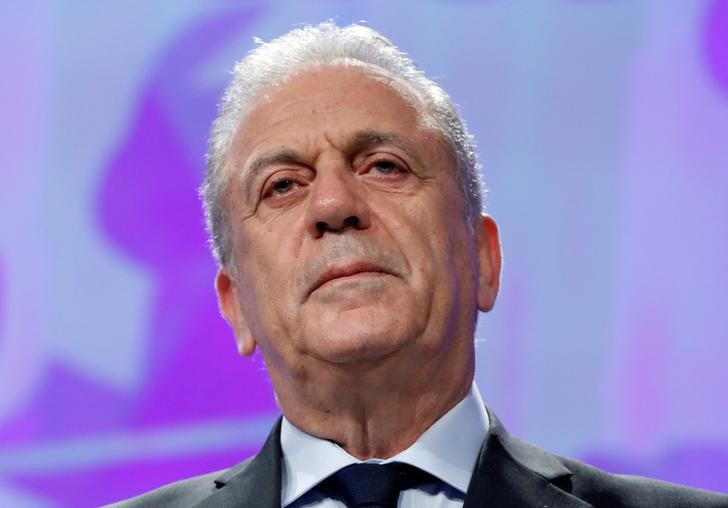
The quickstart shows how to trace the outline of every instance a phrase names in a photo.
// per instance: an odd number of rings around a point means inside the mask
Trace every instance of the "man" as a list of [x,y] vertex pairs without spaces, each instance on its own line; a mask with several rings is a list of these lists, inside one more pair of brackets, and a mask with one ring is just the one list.
[[728,497],[645,479],[613,476],[569,459],[558,457],[509,436],[492,413],[486,411],[474,384],[474,332],[478,310],[490,311],[498,293],[501,258],[497,227],[492,218],[482,214],[479,173],[471,139],[445,92],[416,69],[406,56],[373,30],[360,26],[342,28],[326,23],[293,31],[252,51],[237,67],[212,130],[203,199],[219,271],[215,282],[221,310],[233,329],[240,354],[248,356],[260,347],[283,415],[258,455],[229,470],[179,482],[122,504],[126,506],[208,506],[305,507],[371,506],[606,507],[687,506],[728,507]]

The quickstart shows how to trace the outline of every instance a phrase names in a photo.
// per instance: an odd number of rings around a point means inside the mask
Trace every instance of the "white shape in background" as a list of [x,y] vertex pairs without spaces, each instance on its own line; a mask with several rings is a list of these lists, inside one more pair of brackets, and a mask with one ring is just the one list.
[[[122,4],[0,4],[0,43],[13,51],[0,52],[3,74],[14,78],[0,80],[0,97],[3,114],[0,118],[0,163],[4,177],[0,192],[0,260],[3,280],[0,314],[0,425],[29,404],[52,362],[59,361],[75,371],[120,390],[135,390],[143,380],[145,331],[153,280],[105,243],[96,218],[96,194],[110,155],[123,135],[145,74],[170,38],[203,7],[171,5],[167,11],[138,0]],[[135,26],[135,37],[128,37],[129,26]]]
[[41,136],[45,134],[47,66],[45,51],[48,18],[36,1],[18,4],[0,3],[0,18],[4,27],[0,32],[0,67],[9,79],[0,79],[0,155],[3,182],[0,186],[0,306],[0,424],[32,395],[42,376],[46,359],[44,355],[47,339],[46,292],[47,249],[39,226],[42,202],[40,193],[41,177],[39,173],[45,141]]
[[72,471],[89,471],[120,464],[157,460],[235,450],[244,450],[264,442],[279,415],[274,413],[252,415],[240,420],[222,420],[191,424],[178,424],[141,430],[101,434],[34,444],[4,450],[0,457],[0,475],[41,475],[61,471],[65,473]]
[[[145,372],[145,345],[154,280],[138,266],[123,257],[124,253],[109,247],[98,222],[98,193],[112,154],[123,139],[148,73],[170,38],[191,15],[188,9],[181,8],[154,14],[141,1],[132,5],[76,4],[51,6],[54,22],[51,41],[54,51],[51,99],[52,114],[50,128],[54,135],[48,147],[53,165],[47,165],[43,179],[48,210],[44,217],[51,253],[48,289],[52,303],[49,307],[49,345],[54,355],[76,370],[118,389],[129,391],[140,388]],[[135,27],[135,37],[128,37],[130,25]],[[96,23],[99,18],[109,22]]]
[[0,506],[5,507],[40,508],[54,508],[58,506],[56,503],[38,496],[5,484],[0,478]]
[[[146,2],[136,1],[122,5],[84,4],[59,6],[54,15],[65,22],[58,25],[54,38],[59,51],[63,51],[56,73],[55,127],[59,135],[52,148],[55,159],[61,161],[64,176],[72,172],[75,177],[63,181],[61,188],[51,184],[49,192],[55,190],[51,200],[67,203],[62,220],[49,215],[52,243],[57,248],[58,286],[65,297],[53,308],[51,341],[55,351],[76,368],[122,389],[133,390],[140,387],[146,368],[144,353],[153,295],[154,280],[139,267],[123,259],[124,252],[110,249],[101,235],[97,219],[97,197],[111,154],[123,140],[149,72],[170,41],[189,21],[197,16],[201,6],[182,4],[164,9]],[[61,130],[64,120],[73,115],[76,128]],[[45,177],[44,182],[53,182],[59,175],[55,173]],[[103,24],[92,22],[99,18],[111,21]],[[129,26],[134,26],[134,37],[129,37]]]
[[[635,379],[613,387],[614,440],[635,453],[649,454],[676,444],[694,443],[697,435],[701,443],[726,442],[728,436],[726,391],[728,376],[725,365],[728,354],[728,312],[728,226],[728,95],[714,83],[703,53],[706,2],[672,3],[670,10],[652,3],[644,43],[632,62],[630,78],[626,87],[625,124],[620,171],[621,205],[618,220],[623,239],[620,243],[618,281],[621,291],[615,341],[623,361],[634,353],[635,345],[644,340],[637,322],[645,316],[653,316],[653,326],[647,321],[659,348],[644,369],[650,373],[635,387]],[[641,417],[630,409],[647,403],[654,405]],[[641,391],[645,400],[629,400],[632,390]],[[653,371],[655,356],[665,364]],[[642,383],[660,387],[657,395]],[[632,368],[639,373],[639,358]]]

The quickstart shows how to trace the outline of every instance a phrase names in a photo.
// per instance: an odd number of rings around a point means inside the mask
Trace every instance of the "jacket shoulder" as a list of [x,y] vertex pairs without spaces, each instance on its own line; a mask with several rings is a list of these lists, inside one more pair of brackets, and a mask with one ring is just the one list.
[[[129,499],[117,502],[107,506],[107,508],[144,508],[167,507],[192,507],[217,491],[219,487],[216,479],[232,470],[227,469],[177,481]],[[245,468],[251,459],[249,459],[234,467],[235,470],[240,470]]]
[[665,508],[693,507],[700,508],[728,508],[728,495],[716,493],[643,477],[626,475],[612,474],[573,459],[556,456],[572,473],[563,487],[571,494],[591,504],[595,507],[626,508],[660,507]]
[[604,508],[728,508],[728,495],[715,493],[642,477],[613,474],[576,460],[551,453],[539,447],[519,439],[509,434],[495,415],[489,410],[491,425],[482,450],[479,464],[481,481],[487,488],[482,490],[483,499],[487,498],[488,492],[510,490],[510,495],[506,498],[518,500],[520,504],[512,502],[507,506],[557,506]]
[[136,497],[110,505],[109,508],[143,508],[172,507],[176,508],[207,507],[274,506],[280,505],[280,435],[281,417],[273,428],[259,453],[228,469],[175,482]]

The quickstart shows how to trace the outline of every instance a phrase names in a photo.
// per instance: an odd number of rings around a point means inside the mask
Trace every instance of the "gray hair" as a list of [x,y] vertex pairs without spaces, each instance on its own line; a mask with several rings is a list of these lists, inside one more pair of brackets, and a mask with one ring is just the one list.
[[229,217],[226,204],[229,178],[224,173],[224,167],[236,129],[257,98],[268,89],[279,85],[300,72],[325,65],[362,66],[390,75],[404,83],[419,95],[434,128],[444,138],[455,159],[458,180],[463,194],[467,217],[474,221],[482,209],[482,192],[479,167],[473,140],[447,93],[419,69],[406,54],[373,29],[358,24],[340,28],[330,21],[318,25],[297,28],[267,43],[256,38],[257,46],[235,65],[232,81],[223,95],[218,114],[212,125],[208,146],[206,176],[200,191],[213,254],[220,265],[227,266],[234,259]]

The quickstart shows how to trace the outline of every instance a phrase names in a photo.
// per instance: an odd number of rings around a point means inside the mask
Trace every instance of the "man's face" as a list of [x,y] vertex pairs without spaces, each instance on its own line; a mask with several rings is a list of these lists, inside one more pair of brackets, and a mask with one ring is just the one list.
[[490,218],[483,218],[473,227],[465,217],[465,207],[451,156],[436,133],[425,126],[415,101],[406,99],[383,79],[356,68],[330,67],[302,73],[258,100],[236,133],[226,167],[230,180],[229,208],[236,270],[221,269],[216,282],[222,309],[235,331],[240,351],[249,355],[259,344],[275,384],[277,375],[305,379],[324,366],[375,364],[389,357],[407,357],[421,365],[471,362],[475,306],[488,311],[497,293],[499,258],[496,227]]

